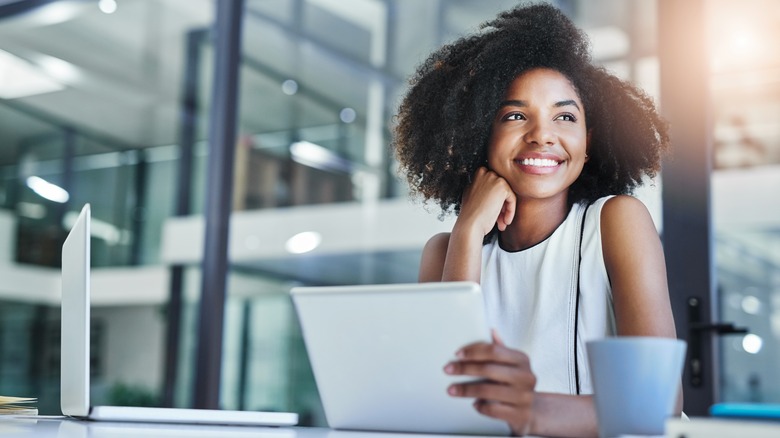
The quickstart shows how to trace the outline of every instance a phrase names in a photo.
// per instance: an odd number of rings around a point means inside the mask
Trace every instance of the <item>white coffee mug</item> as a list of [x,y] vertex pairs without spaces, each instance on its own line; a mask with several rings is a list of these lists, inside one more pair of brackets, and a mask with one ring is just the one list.
[[682,340],[654,337],[615,337],[587,342],[587,350],[594,391],[594,400],[598,417],[599,433],[602,438],[633,434],[640,435],[663,435],[666,420],[673,415],[679,392],[686,348],[686,343]]

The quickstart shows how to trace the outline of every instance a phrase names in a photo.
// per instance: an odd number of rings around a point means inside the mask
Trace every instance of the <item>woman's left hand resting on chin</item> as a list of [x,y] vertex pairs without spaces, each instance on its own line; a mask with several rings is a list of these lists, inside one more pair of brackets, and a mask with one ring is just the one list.
[[480,379],[476,381],[452,384],[448,389],[450,396],[471,398],[475,398],[474,407],[483,415],[507,422],[514,435],[522,436],[528,434],[531,429],[533,418],[532,412],[534,404],[536,378],[531,370],[528,356],[521,352],[506,347],[494,330],[492,334],[493,343],[481,342],[467,345],[456,353],[458,359],[447,364],[444,369],[446,374],[472,376]]

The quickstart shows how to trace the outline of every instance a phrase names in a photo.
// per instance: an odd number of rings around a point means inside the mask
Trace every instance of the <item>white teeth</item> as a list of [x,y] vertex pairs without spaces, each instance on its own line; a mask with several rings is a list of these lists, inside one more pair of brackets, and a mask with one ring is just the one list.
[[558,165],[558,161],[550,159],[530,158],[526,158],[521,160],[521,165],[527,165],[539,167],[554,167]]

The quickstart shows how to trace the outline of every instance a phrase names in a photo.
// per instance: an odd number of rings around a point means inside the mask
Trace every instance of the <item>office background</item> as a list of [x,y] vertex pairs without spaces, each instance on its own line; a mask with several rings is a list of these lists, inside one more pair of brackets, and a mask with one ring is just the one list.
[[[59,247],[82,204],[90,201],[93,211],[93,397],[97,403],[192,406],[196,397],[202,281],[203,229],[209,192],[208,167],[215,159],[209,143],[213,120],[215,71],[220,71],[217,12],[228,0],[3,1],[0,9],[0,394],[38,397],[41,413],[59,413]],[[517,0],[246,0],[241,6],[239,77],[236,124],[229,202],[232,206],[218,403],[223,408],[298,411],[304,424],[323,425],[322,410],[287,291],[294,285],[415,282],[421,246],[435,232],[447,230],[453,218],[439,219],[437,209],[410,201],[389,148],[392,117],[409,74],[436,47],[472,30]],[[774,45],[780,6],[772,1],[691,0],[684,8],[666,0],[560,0],[553,2],[590,34],[595,60],[654,95],[678,131],[675,154],[660,177],[637,194],[649,207],[664,240],[680,337],[688,337],[695,294],[703,322],[725,321],[749,328],[749,333],[702,339],[709,400],[780,401],[780,383],[774,377],[780,358],[780,209],[776,200],[780,182],[780,54]],[[702,30],[703,41],[691,66],[670,61],[688,36],[674,33],[675,26]],[[674,93],[674,78],[688,75],[704,92]],[[697,124],[680,123],[673,110],[694,101]],[[701,267],[669,248],[701,248]]]

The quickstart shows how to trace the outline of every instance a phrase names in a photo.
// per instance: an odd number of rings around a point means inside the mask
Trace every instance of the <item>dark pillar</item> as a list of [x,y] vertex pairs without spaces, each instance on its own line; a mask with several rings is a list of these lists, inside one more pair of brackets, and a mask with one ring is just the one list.
[[205,241],[202,266],[202,276],[194,398],[194,408],[219,409],[219,393],[221,372],[224,307],[226,288],[228,242],[233,183],[232,171],[235,151],[238,102],[238,87],[243,0],[222,0],[216,2],[216,19],[214,31],[215,66],[210,113],[209,152],[205,212]]
[[130,265],[137,266],[141,264],[142,237],[143,237],[145,218],[145,210],[147,206],[146,192],[148,175],[148,163],[146,157],[146,153],[143,149],[139,149],[136,153],[136,169],[134,177],[133,190],[135,201],[134,206],[130,206],[131,210],[131,234],[133,237],[130,250]]
[[[199,103],[200,64],[202,45],[208,34],[207,28],[188,31],[185,50],[185,62],[180,119],[179,149],[180,153],[178,164],[177,195],[174,216],[184,216],[191,214],[192,179],[194,148],[196,138]],[[182,306],[184,265],[179,265],[171,265],[170,290],[168,304],[166,309],[167,317],[166,351],[162,401],[162,406],[173,407],[179,360]]]
[[[716,294],[713,280],[712,231],[710,216],[710,179],[712,147],[708,80],[709,76],[705,29],[705,0],[659,0],[659,47],[661,90],[661,106],[664,114],[671,124],[672,151],[663,166],[663,239],[671,299],[679,338],[689,340],[689,352],[683,378],[685,412],[690,415],[705,415],[710,405],[717,399],[719,381],[717,345],[712,334],[703,333],[697,346],[692,344],[689,332],[691,323],[712,324],[717,317]],[[691,359],[691,352],[698,353],[701,359],[697,361]]]

